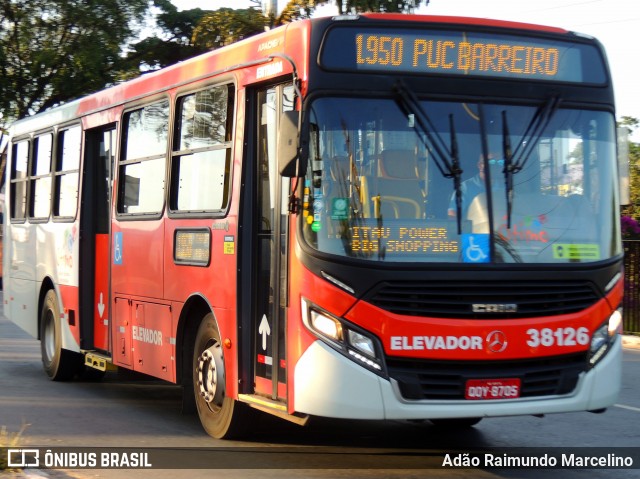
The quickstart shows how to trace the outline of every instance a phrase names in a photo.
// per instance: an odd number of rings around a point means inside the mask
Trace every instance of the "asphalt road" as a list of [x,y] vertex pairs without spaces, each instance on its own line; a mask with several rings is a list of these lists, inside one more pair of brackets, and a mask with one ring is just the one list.
[[[634,454],[640,467],[640,350],[625,349],[623,387],[618,404],[601,415],[586,413],[559,414],[542,418],[528,417],[485,419],[473,429],[461,432],[439,430],[428,423],[402,422],[342,421],[315,418],[304,428],[266,416],[257,421],[250,441],[223,441],[212,439],[203,432],[196,416],[185,416],[180,413],[180,388],[159,381],[142,380],[111,373],[100,382],[80,382],[58,383],[49,381],[42,370],[39,343],[0,316],[0,426],[5,432],[0,441],[22,430],[19,447],[49,448],[53,451],[67,451],[65,447],[78,448],[98,454],[111,448],[129,448],[133,451],[151,451],[157,466],[158,460],[164,469],[140,470],[112,469],[27,469],[23,472],[0,472],[0,476],[67,478],[173,478],[177,477],[202,478],[403,478],[539,478],[640,478],[640,469],[555,469],[429,468],[430,464],[440,465],[447,453],[452,458],[485,447],[495,452],[515,450],[506,448],[552,448],[541,451],[567,451],[570,447],[613,448],[621,454]],[[526,449],[534,456],[542,450]]]

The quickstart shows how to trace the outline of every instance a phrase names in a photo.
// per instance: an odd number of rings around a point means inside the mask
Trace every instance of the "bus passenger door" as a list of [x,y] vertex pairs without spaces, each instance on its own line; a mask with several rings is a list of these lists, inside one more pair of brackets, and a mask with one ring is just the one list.
[[256,241],[257,271],[254,284],[258,300],[253,321],[254,333],[254,351],[255,389],[256,393],[278,401],[286,402],[286,319],[288,247],[287,199],[290,179],[280,177],[277,166],[277,135],[281,112],[293,109],[293,89],[291,85],[276,85],[257,91],[257,189]]
[[82,181],[82,197],[80,227],[81,248],[80,255],[80,283],[84,288],[80,288],[81,345],[83,349],[109,351],[109,309],[110,223],[110,209],[112,194],[112,175],[115,158],[116,132],[115,125],[85,131],[85,157]]

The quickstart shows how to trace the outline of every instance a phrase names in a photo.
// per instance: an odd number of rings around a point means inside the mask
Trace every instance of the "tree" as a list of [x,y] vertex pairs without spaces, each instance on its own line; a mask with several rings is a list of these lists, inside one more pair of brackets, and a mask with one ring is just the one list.
[[100,89],[116,80],[122,61],[121,55],[122,45],[133,36],[136,23],[148,9],[147,0],[0,0],[0,112],[2,120],[9,122]]
[[247,9],[239,9],[223,8],[205,14],[193,32],[192,43],[199,48],[208,48],[215,49],[262,32],[268,27],[273,27],[311,16],[317,7],[326,4],[335,4],[340,14],[371,12],[386,12],[409,13],[422,4],[428,4],[429,0],[290,0],[279,15],[268,18],[262,13],[260,0],[252,0],[253,6]]
[[313,10],[318,6],[328,4],[334,4],[338,9],[339,14],[350,14],[370,12],[407,13],[411,13],[422,4],[428,5],[429,0],[323,0],[292,0],[290,3],[304,4],[305,11]]
[[158,35],[148,37],[132,45],[130,51],[126,54],[125,64],[122,69],[122,78],[139,76],[140,71],[160,69],[204,52],[208,49],[204,46],[194,44],[192,40],[194,30],[208,12],[199,8],[180,11],[168,0],[153,0],[154,8],[158,11],[155,18],[157,27],[160,31]]
[[[622,208],[622,212],[623,216],[627,216],[637,221],[640,221],[640,143],[629,141],[629,182],[630,204]],[[631,134],[640,124],[640,120],[632,117],[624,116],[619,123],[619,126],[626,127]]]
[[277,18],[273,19],[272,25],[279,25],[303,18],[307,18],[311,16],[317,7],[324,5],[331,4],[336,6],[339,14],[354,14],[368,12],[411,13],[422,4],[428,5],[429,0],[290,0]]
[[313,12],[316,2],[305,0],[290,0],[278,17],[273,19],[272,23],[279,25],[292,22],[293,21],[304,18],[309,18]]
[[206,13],[194,30],[192,39],[193,44],[201,48],[213,49],[236,42],[237,41],[265,31],[265,28],[268,24],[268,19],[264,16],[260,10],[252,8],[242,9],[220,8],[218,10]]

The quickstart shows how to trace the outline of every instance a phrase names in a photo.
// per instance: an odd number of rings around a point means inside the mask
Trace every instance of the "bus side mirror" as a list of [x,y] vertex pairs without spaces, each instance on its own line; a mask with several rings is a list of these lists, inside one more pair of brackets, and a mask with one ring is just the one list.
[[306,169],[305,155],[302,154],[299,147],[299,139],[300,135],[299,128],[299,111],[286,111],[281,114],[277,145],[278,157],[278,166],[280,174],[285,177],[295,177],[303,175]]

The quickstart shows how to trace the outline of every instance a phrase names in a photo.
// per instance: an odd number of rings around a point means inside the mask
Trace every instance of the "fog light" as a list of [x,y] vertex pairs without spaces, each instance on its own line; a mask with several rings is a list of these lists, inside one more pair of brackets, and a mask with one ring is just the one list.
[[375,348],[372,340],[368,337],[364,335],[352,330],[348,330],[348,334],[349,344],[360,352],[370,357],[375,358]]
[[590,349],[590,362],[592,365],[596,363],[605,352],[608,345],[609,338],[608,327],[608,323],[602,326],[594,332],[591,342]]

